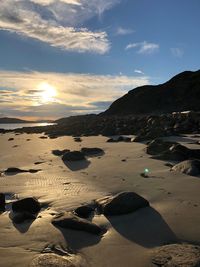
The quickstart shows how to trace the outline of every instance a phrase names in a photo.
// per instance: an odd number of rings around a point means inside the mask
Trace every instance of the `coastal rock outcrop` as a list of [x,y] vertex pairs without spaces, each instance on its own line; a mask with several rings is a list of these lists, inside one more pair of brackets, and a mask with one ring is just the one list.
[[172,167],[172,170],[175,171],[182,173],[184,173],[188,175],[195,176],[200,175],[200,161],[198,160],[186,160],[184,161],[183,161],[177,164]]

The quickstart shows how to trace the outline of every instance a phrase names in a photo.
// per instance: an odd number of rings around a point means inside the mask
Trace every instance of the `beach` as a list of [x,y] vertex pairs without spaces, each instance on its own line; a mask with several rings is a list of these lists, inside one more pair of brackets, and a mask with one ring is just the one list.
[[[122,142],[110,143],[106,142],[108,138],[101,136],[81,137],[82,142],[75,142],[73,137],[65,136],[54,139],[46,138],[41,138],[42,134],[23,134],[7,133],[0,136],[0,169],[2,173],[0,179],[1,193],[6,194],[7,201],[6,210],[0,216],[0,251],[1,259],[0,266],[5,267],[18,266],[22,267],[31,266],[32,260],[46,250],[49,246],[65,248],[74,257],[80,266],[100,267],[105,266],[135,266],[139,267],[156,266],[151,262],[153,250],[162,245],[180,242],[197,244],[200,238],[199,195],[200,179],[196,177],[172,171],[165,161],[154,159],[145,152],[146,144],[135,142]],[[94,200],[111,194],[115,194],[124,191],[135,192],[149,201],[150,206],[143,208],[131,213],[117,216],[105,216],[101,214],[96,214],[89,220],[107,230],[99,236],[87,232],[55,227],[51,222],[54,216],[59,213],[73,210],[81,205],[90,203]],[[27,197],[35,197],[43,205],[35,220],[27,221],[21,224],[16,224],[12,221],[9,203]],[[75,162],[66,165],[61,158],[52,154],[52,150],[61,149],[79,150],[83,147],[97,147],[103,149],[104,153],[99,156],[88,156],[86,161]],[[188,135],[183,137],[168,137],[164,139],[176,141],[190,148],[198,148],[198,144],[190,144],[199,139]],[[6,175],[3,171],[11,167],[15,167],[27,170],[35,170],[35,173],[28,172]],[[148,177],[141,176],[145,168],[149,170]]]

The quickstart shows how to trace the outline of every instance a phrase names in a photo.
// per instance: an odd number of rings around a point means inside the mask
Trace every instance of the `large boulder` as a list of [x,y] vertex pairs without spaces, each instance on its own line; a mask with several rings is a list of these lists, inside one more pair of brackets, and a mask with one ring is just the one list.
[[40,204],[37,199],[30,197],[29,198],[25,198],[14,202],[12,204],[12,210],[15,212],[27,212],[33,214],[35,214],[39,212],[41,208]]
[[32,261],[30,265],[30,267],[74,267],[79,266],[72,262],[70,258],[60,256],[53,253],[45,253],[35,257]]
[[85,156],[83,152],[77,151],[70,151],[72,152],[67,152],[62,156],[62,160],[65,161],[74,161],[85,160]]
[[105,215],[118,215],[130,213],[142,208],[149,206],[149,202],[145,199],[139,195],[133,192],[123,192],[113,196],[109,196],[96,200],[96,202],[101,213]]
[[152,262],[155,266],[166,267],[199,267],[200,265],[200,246],[188,244],[172,244],[170,245],[166,245],[155,249],[153,253]]
[[169,149],[171,149],[169,148],[173,146],[171,145],[177,144],[176,142],[164,141],[161,139],[156,139],[152,140],[152,141],[148,143],[146,150],[147,153],[151,155],[156,155],[161,153]]
[[173,171],[177,171],[178,172],[188,174],[186,175],[196,176],[200,174],[200,161],[198,160],[186,160],[184,161],[183,161],[173,166],[172,169]]
[[99,226],[85,219],[80,218],[77,216],[69,212],[66,212],[53,218],[52,223],[54,225],[59,227],[72,229],[76,230],[85,231],[94,234],[99,234],[101,233],[103,229]]
[[6,206],[5,198],[5,194],[1,193],[0,194],[0,212],[5,211],[5,204]]
[[188,148],[184,146],[177,143],[177,144],[172,145],[170,148],[158,155],[154,156],[154,158],[163,160],[180,161],[186,160],[190,158],[191,156],[191,150]]

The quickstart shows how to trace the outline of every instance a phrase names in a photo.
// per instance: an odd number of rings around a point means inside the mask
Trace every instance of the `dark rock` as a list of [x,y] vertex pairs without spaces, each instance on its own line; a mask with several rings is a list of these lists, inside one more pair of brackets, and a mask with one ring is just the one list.
[[188,160],[186,159],[190,158],[191,152],[190,154],[190,149],[184,146],[179,144],[174,144],[176,145],[173,145],[167,150],[160,154],[153,157],[153,158],[158,159],[164,160],[179,161]]
[[153,253],[152,262],[154,264],[157,266],[164,267],[196,267],[200,266],[200,246],[188,244],[171,244],[169,245],[162,246],[160,247],[155,249]]
[[74,141],[77,142],[82,142],[82,139],[79,137],[74,137]]
[[13,173],[17,173],[28,172],[27,170],[20,169],[16,167],[11,167],[7,168],[5,171],[4,170],[5,174]]
[[41,208],[40,204],[37,199],[30,197],[29,198],[25,198],[12,203],[12,210],[15,212],[27,212],[33,214],[35,214],[39,212]]
[[149,143],[148,144],[146,150],[147,153],[151,155],[156,155],[161,153],[169,149],[171,149],[169,148],[173,146],[171,145],[177,144],[176,142],[164,141],[161,139],[155,139],[153,140]]
[[82,206],[81,206],[75,209],[74,211],[76,214],[78,216],[82,218],[86,218],[90,217],[91,213],[94,211],[94,207],[90,205],[84,205]]
[[175,171],[187,174],[187,175],[196,176],[200,174],[200,161],[198,160],[185,160],[187,161],[183,161],[177,164],[172,167],[172,170]]
[[84,153],[83,153],[79,151],[70,151],[72,152],[67,152],[62,156],[62,160],[65,161],[74,161],[85,160],[85,156]]
[[94,234],[99,234],[102,232],[102,228],[99,226],[85,219],[80,218],[77,216],[73,215],[73,214],[68,212],[61,215],[59,215],[52,220],[52,224],[56,226],[64,228],[68,228],[76,230],[85,231]]
[[143,208],[149,206],[149,202],[145,199],[139,195],[133,192],[123,192],[113,196],[109,196],[96,200],[96,202],[99,208],[100,212],[101,212],[106,215],[118,215],[130,213],[135,211],[138,209]]
[[9,138],[8,141],[13,141],[15,139],[13,138]]
[[90,156],[98,154],[100,154],[104,153],[103,149],[99,148],[89,148],[83,147],[82,149],[81,147],[81,152],[85,154],[86,156]]
[[71,151],[69,149],[65,149],[63,150],[52,150],[52,154],[56,156],[61,156],[65,154],[65,153]]
[[76,267],[81,266],[76,264],[71,261],[71,257],[70,256],[68,260],[66,256],[64,257],[61,256],[53,253],[45,253],[35,257],[32,261],[30,265],[30,267]]
[[5,206],[6,204],[5,199],[5,195],[2,193],[0,193],[0,212],[3,211],[5,211]]
[[19,212],[21,213],[17,213],[13,214],[13,218],[12,219],[14,223],[18,224],[22,223],[27,220],[35,220],[36,218],[36,216],[28,212]]
[[49,137],[45,136],[41,136],[38,138],[43,139],[47,139]]

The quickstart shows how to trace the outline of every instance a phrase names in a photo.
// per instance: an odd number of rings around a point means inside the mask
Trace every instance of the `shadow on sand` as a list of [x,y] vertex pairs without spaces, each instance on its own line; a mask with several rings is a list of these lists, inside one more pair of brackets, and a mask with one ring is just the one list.
[[62,234],[65,239],[66,243],[67,244],[68,244],[70,248],[73,248],[73,250],[77,250],[77,251],[85,247],[93,246],[94,245],[100,242],[102,235],[98,235],[92,234],[82,231],[75,230],[62,228],[60,227],[56,227]]
[[119,234],[135,243],[147,248],[151,248],[165,244],[173,242],[177,242],[177,238],[170,228],[159,213],[154,209],[150,207],[146,207],[148,208],[143,208],[135,212],[126,215],[116,216],[107,216],[107,218],[113,227]]
[[72,171],[78,171],[84,169],[85,169],[90,165],[90,161],[86,160],[81,160],[79,161],[63,161],[65,165],[66,166]]
[[29,229],[32,224],[35,220],[36,219],[28,219],[21,223],[16,223],[13,221],[14,213],[12,211],[9,213],[9,217],[13,224],[13,225],[19,232],[23,234],[27,232],[28,232]]

